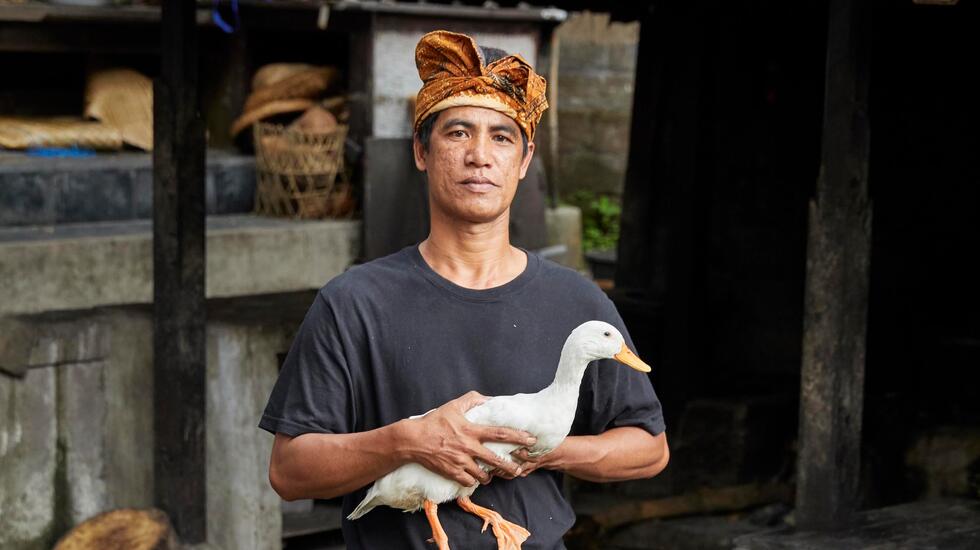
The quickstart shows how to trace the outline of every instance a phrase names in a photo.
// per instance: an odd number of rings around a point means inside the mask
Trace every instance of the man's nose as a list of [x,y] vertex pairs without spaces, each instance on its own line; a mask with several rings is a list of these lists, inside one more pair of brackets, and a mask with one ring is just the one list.
[[467,152],[466,161],[469,165],[485,167],[490,165],[490,153],[488,145],[484,139],[480,137],[476,137],[478,138],[470,140]]

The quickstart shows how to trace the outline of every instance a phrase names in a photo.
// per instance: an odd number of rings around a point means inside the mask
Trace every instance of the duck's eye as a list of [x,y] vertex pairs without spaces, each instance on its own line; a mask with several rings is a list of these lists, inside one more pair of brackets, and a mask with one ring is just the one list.
[[607,332],[604,332],[604,336],[608,337],[612,335],[611,334],[609,331],[605,331]]

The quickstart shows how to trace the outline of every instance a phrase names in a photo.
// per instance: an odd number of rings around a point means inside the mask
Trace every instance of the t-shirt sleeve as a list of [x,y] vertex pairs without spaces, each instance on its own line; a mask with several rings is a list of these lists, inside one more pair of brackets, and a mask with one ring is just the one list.
[[[642,373],[611,359],[605,359],[589,367],[583,380],[576,419],[572,429],[572,434],[598,434],[615,427],[634,426],[645,430],[655,436],[666,431],[661,404],[646,373]],[[614,325],[623,335],[630,349],[637,351],[620,316],[611,301],[603,295],[599,318]]]
[[291,436],[307,433],[349,433],[353,424],[352,385],[341,336],[331,303],[321,290],[317,295],[298,331],[285,360],[258,426],[274,434],[278,432]]

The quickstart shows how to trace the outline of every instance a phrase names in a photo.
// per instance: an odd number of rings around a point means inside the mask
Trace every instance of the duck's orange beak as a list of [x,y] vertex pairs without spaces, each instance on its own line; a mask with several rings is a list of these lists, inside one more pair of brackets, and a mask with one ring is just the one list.
[[652,368],[643,361],[624,343],[620,351],[614,355],[614,359],[640,372],[651,372]]

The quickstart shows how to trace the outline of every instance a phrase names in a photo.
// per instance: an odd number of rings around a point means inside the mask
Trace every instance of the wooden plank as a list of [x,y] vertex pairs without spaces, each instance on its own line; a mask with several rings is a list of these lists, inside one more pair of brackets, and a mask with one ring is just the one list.
[[872,208],[868,191],[869,128],[867,110],[870,22],[869,3],[861,0],[831,0],[829,18],[821,170],[810,207],[805,298],[800,415],[800,449],[798,463],[797,523],[803,529],[840,528],[856,520],[860,471],[860,451],[866,340]]
[[154,24],[136,21],[125,25],[96,22],[90,23],[48,23],[0,22],[0,52],[64,52],[117,53],[121,51],[137,54],[159,54],[159,41],[155,40]]
[[791,485],[771,483],[769,484],[749,484],[717,488],[705,487],[686,493],[669,497],[631,501],[612,506],[592,516],[592,520],[605,531],[640,521],[691,515],[700,515],[735,512],[775,502],[788,502],[792,499],[793,491]]
[[418,171],[414,165],[411,140],[406,138],[366,138],[364,153],[363,203],[362,207],[364,228],[363,239],[363,255],[366,260],[382,257],[425,238],[429,231],[429,213],[426,175]]
[[187,543],[198,543],[206,540],[205,429],[205,332],[206,312],[204,295],[205,271],[205,126],[199,110],[198,71],[198,42],[194,3],[179,0],[166,0],[162,6],[161,73],[154,86],[154,325],[155,499],[158,506],[169,514],[180,537]]
[[373,43],[371,35],[374,22],[372,17],[352,21],[348,31],[350,46],[348,53],[349,72],[347,86],[348,91],[349,127],[348,137],[352,139],[362,148],[366,147],[365,140],[373,134],[373,112],[371,100],[372,94],[372,76],[374,68],[373,59]]

